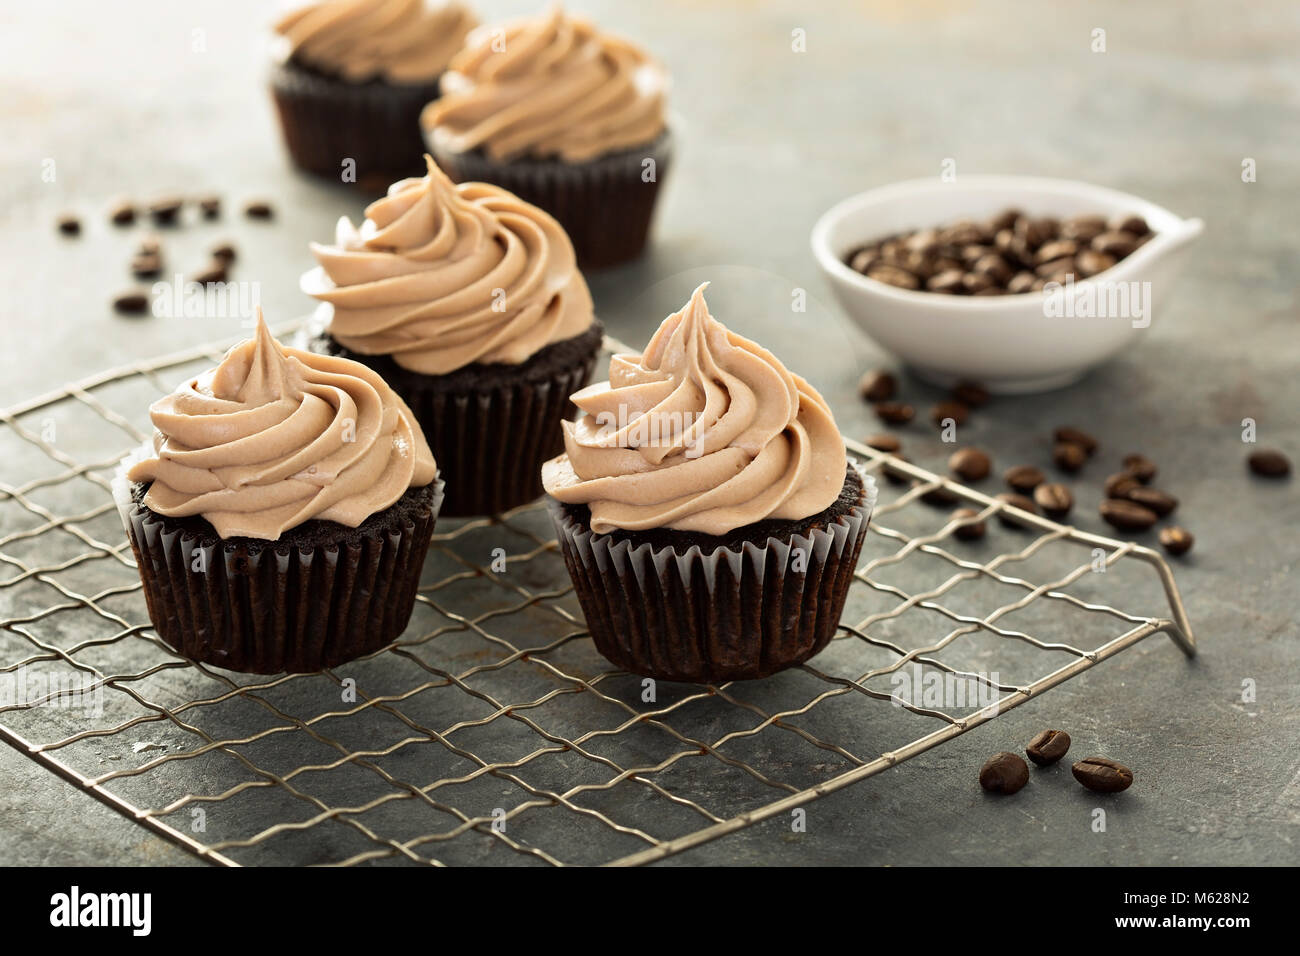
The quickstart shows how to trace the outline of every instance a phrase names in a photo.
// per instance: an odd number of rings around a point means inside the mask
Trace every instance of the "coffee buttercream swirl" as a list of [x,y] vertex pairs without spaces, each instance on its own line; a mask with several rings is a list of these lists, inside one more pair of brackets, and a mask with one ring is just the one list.
[[453,59],[441,82],[442,97],[427,106],[421,121],[439,147],[456,153],[480,149],[491,159],[507,160],[522,156],[555,157],[574,163],[653,142],[665,128],[666,73],[658,63],[629,41],[601,32],[587,20],[568,16],[557,5],[540,17],[480,28],[471,34],[464,49]]
[[217,367],[185,383],[149,409],[156,431],[153,456],[137,462],[126,473],[131,482],[151,482],[143,504],[155,512],[174,517],[202,515],[222,538],[241,536],[271,540],[310,519],[330,520],[352,528],[395,502],[409,489],[434,482],[438,472],[428,444],[408,407],[375,372],[354,361],[282,347],[271,335],[259,312],[256,336],[232,348]]
[[579,391],[571,398],[587,415],[564,424],[566,452],[542,466],[545,491],[562,503],[589,505],[592,531],[601,532],[665,528],[719,535],[764,519],[802,519],[824,511],[837,499],[845,481],[846,451],[828,405],[816,390],[764,348],[728,330],[710,315],[701,285],[684,308],[663,321],[641,356],[617,355],[611,361],[610,380]]
[[366,220],[358,230],[346,216],[339,221],[334,245],[310,245],[320,265],[302,278],[303,290],[328,304],[329,335],[350,350],[366,355],[389,354],[402,367],[426,374],[444,374],[473,363],[520,364],[546,346],[582,334],[595,321],[592,300],[567,234],[550,215],[496,186],[482,183],[453,184],[428,157],[428,175],[395,183],[386,196],[366,208]]
[[395,84],[431,83],[441,75],[478,21],[459,3],[430,4],[422,0],[327,0],[292,10],[273,26],[279,37],[279,55],[353,82],[363,82],[376,78]]

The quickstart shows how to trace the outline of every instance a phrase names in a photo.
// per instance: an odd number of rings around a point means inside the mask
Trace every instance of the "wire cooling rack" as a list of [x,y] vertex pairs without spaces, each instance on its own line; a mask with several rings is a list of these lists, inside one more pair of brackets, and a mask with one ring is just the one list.
[[[1160,632],[1191,656],[1194,638],[1169,567],[1152,549],[1060,525],[853,442],[848,446],[882,487],[838,636],[810,663],[761,681],[708,686],[649,682],[611,668],[592,648],[543,507],[536,503],[492,519],[439,522],[411,624],[399,643],[366,658],[319,674],[254,678],[179,658],[152,631],[130,549],[110,494],[110,478],[121,457],[146,438],[148,402],[221,357],[214,346],[109,371],[0,413],[0,738],[135,822],[210,862],[222,864],[640,864],[653,862],[811,803],[974,728]],[[953,532],[977,519],[989,529],[980,541],[959,540]],[[1150,613],[1132,613],[1110,605],[1115,592]],[[952,519],[955,502],[979,511],[976,518]]]

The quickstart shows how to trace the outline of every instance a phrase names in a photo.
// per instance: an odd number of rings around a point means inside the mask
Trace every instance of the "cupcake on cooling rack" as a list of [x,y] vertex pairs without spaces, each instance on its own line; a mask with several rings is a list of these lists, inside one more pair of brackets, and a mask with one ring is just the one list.
[[662,67],[630,42],[602,32],[588,21],[566,15],[557,4],[540,17],[477,29],[451,64],[441,83],[442,98],[427,107],[422,118],[426,140],[438,163],[455,180],[497,183],[554,215],[569,233],[583,267],[592,268],[614,265],[635,258],[644,248],[658,194],[672,153],[665,115],[667,76]]
[[665,319],[642,355],[615,355],[608,380],[572,396],[586,416],[564,426],[565,453],[543,465],[543,475],[562,552],[597,649],[614,664],[633,673],[670,680],[706,682],[763,677],[807,660],[825,647],[836,631],[875,499],[875,483],[852,464],[824,398],[765,349],[723,327],[710,314],[700,286],[683,309]]
[[310,172],[344,182],[345,160],[355,161],[355,182],[376,193],[398,178],[419,173],[423,148],[418,122],[422,108],[438,96],[439,78],[477,21],[461,3],[424,0],[322,0],[294,10],[275,24],[276,42],[271,87],[286,144],[294,164]]
[[259,316],[255,337],[232,348],[219,365],[155,403],[149,411],[156,430],[155,442],[126,461],[113,486],[141,575],[150,618],[162,639],[186,657],[239,671],[267,673],[312,671],[346,662],[393,642],[407,626],[442,495],[434,459],[409,409],[372,369],[347,360],[281,347]]
[[360,229],[342,217],[333,245],[311,244],[320,266],[303,276],[302,289],[323,302],[319,317],[325,330],[309,343],[312,349],[361,361],[380,373],[412,408],[429,441],[448,487],[444,514],[456,516],[498,513],[535,499],[542,493],[538,472],[542,462],[561,450],[560,421],[574,413],[567,396],[589,380],[603,336],[569,239],[554,218],[493,184],[451,182],[429,159],[427,176],[394,183],[386,197],[369,205]]

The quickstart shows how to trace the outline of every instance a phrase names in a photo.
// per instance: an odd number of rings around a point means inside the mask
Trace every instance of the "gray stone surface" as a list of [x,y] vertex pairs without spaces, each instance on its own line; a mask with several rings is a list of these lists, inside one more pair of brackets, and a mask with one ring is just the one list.
[[[853,864],[1293,864],[1300,859],[1300,732],[1294,534],[1300,512],[1293,482],[1263,483],[1246,475],[1240,420],[1256,418],[1262,440],[1299,455],[1294,204],[1300,10],[1281,1],[1247,5],[1095,3],[1075,8],[1036,4],[776,3],[763,6],[677,2],[662,4],[581,3],[604,23],[642,40],[672,68],[680,147],[650,255],[636,265],[591,278],[599,311],[614,335],[636,345],[703,278],[715,281],[714,311],[727,324],[760,340],[825,391],[848,435],[876,429],[853,390],[860,371],[889,361],[839,316],[806,248],[814,219],[838,198],[878,184],[935,173],[949,156],[961,173],[1018,172],[1086,179],[1143,195],[1208,225],[1173,305],[1140,346],[1063,392],[996,402],[973,419],[962,438],[993,450],[997,463],[1046,462],[1050,427],[1072,421],[1102,436],[1103,456],[1076,483],[1081,527],[1102,530],[1092,513],[1101,480],[1125,451],[1141,449],[1160,463],[1164,484],[1182,499],[1179,519],[1198,535],[1197,551],[1175,568],[1203,653],[1190,663],[1159,636],[987,726],[810,807],[806,834],[777,819],[680,857],[674,863]],[[359,211],[355,195],[295,176],[286,165],[264,89],[263,6],[248,1],[144,6],[138,16],[92,1],[11,8],[0,36],[6,140],[0,184],[0,313],[9,344],[0,351],[0,407],[109,366],[234,334],[233,321],[116,318],[107,307],[135,237],[107,226],[102,211],[112,195],[218,191],[229,207],[221,223],[164,234],[171,266],[192,272],[212,241],[233,237],[241,251],[236,278],[255,281],[273,323],[308,311],[296,278],[310,263],[305,242],[330,236],[335,218]],[[140,863],[191,859],[3,747],[0,751],[0,863]],[[1139,784],[1110,807],[1107,833],[1090,832],[1092,798],[1056,768],[1009,802],[986,798],[973,784],[978,765],[993,750],[1015,749],[1045,725],[1069,728],[1079,750],[1112,754],[1137,770]],[[1118,574],[1104,593],[1116,606],[1156,613],[1150,589]],[[925,425],[912,425],[904,440],[917,463],[941,469],[946,449]],[[243,221],[232,208],[247,197],[270,197],[278,211],[271,225]],[[81,239],[58,237],[53,217],[66,208],[84,215]],[[808,288],[816,307],[792,318],[788,290]],[[906,392],[923,408],[938,393],[909,380]],[[535,4],[491,2],[479,7],[493,17]],[[1258,183],[1240,182],[1242,157],[1258,161]],[[1106,29],[1108,53],[1089,52],[1092,28]],[[790,52],[794,28],[807,30],[807,53]],[[1240,703],[1245,678],[1258,682],[1258,702]],[[55,182],[41,180],[43,161],[55,161]]]

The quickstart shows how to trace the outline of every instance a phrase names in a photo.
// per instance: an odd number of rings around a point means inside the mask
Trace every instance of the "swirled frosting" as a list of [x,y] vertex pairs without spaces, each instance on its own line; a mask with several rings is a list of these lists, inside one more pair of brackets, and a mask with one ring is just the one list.
[[396,502],[409,488],[428,485],[438,474],[429,446],[409,409],[375,372],[354,361],[282,347],[271,335],[259,311],[256,336],[232,348],[217,367],[185,383],[149,409],[155,429],[154,456],[135,463],[126,473],[131,482],[151,482],[143,504],[155,512],[174,517],[202,515],[222,538],[241,536],[272,540],[309,519],[329,520],[352,527]]
[[567,234],[550,215],[496,186],[482,183],[453,184],[428,157],[428,175],[394,183],[387,196],[366,207],[366,219],[358,230],[346,216],[339,220],[334,245],[310,245],[320,266],[303,276],[302,289],[329,305],[329,335],[350,350],[366,355],[387,354],[403,367],[425,374],[444,374],[472,363],[520,364],[545,346],[581,334],[595,321],[592,300]]
[[377,78],[398,84],[432,83],[447,67],[477,21],[465,7],[455,1],[431,6],[423,0],[325,0],[289,12],[273,26],[280,38],[278,55],[286,59],[291,58],[354,83]]
[[564,424],[566,452],[542,466],[545,491],[561,502],[589,505],[593,531],[671,529],[719,535],[764,519],[803,519],[826,509],[836,500],[845,481],[846,450],[829,408],[819,393],[762,347],[726,329],[710,315],[701,285],[684,308],[663,321],[642,355],[616,355],[611,362],[609,381],[580,390],[571,398],[587,415]]
[[442,97],[427,106],[421,121],[439,146],[455,153],[481,149],[492,159],[505,160],[521,156],[557,157],[574,163],[652,142],[665,128],[666,73],[656,61],[627,41],[598,31],[589,21],[568,16],[556,5],[541,17],[474,30],[441,79]]

